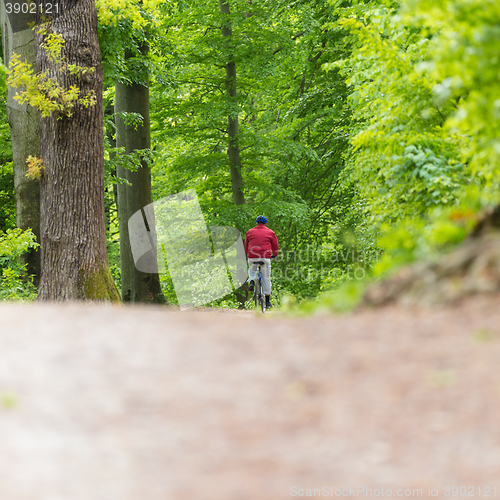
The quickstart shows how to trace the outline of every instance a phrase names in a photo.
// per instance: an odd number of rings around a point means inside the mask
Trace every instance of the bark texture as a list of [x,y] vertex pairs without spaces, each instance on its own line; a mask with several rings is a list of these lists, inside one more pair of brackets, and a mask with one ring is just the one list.
[[72,118],[53,113],[49,118],[40,118],[40,152],[45,168],[41,181],[41,258],[42,272],[38,300],[104,300],[119,301],[119,295],[109,269],[106,245],[104,202],[103,151],[103,110],[102,89],[103,77],[97,27],[97,16],[94,0],[59,0],[59,15],[48,24],[47,31],[61,34],[66,42],[61,56],[70,64],[95,68],[95,73],[81,77],[76,77],[60,72],[40,46],[42,39],[40,35],[35,35],[38,71],[49,70],[49,76],[57,79],[64,89],[76,84],[84,95],[92,90],[96,92],[97,104],[86,108],[80,105],[75,106]]
[[[132,290],[131,271],[134,265],[130,245],[128,227],[127,187],[124,183],[117,184],[117,207],[119,223],[120,245],[121,292],[122,301],[126,302],[130,302],[132,298]],[[124,121],[117,114],[126,110],[126,100],[125,85],[118,83],[115,87],[115,113],[117,113],[116,120],[116,147],[123,148],[126,152],[126,126]],[[127,179],[128,170],[118,164],[116,176],[122,179]]]
[[[164,303],[165,301],[157,273],[144,273],[137,270],[132,257],[128,229],[128,221],[132,215],[153,202],[151,186],[151,168],[147,162],[143,160],[141,168],[134,172],[119,167],[118,176],[127,179],[131,185],[120,184],[118,190],[118,206],[120,233],[121,270],[122,274],[122,301]],[[142,125],[135,127],[131,125],[127,125],[121,117],[117,115],[117,147],[125,147],[125,153],[129,154],[135,151],[149,150],[151,146],[150,135],[149,96],[149,88],[146,81],[145,84],[135,83],[128,85],[116,83],[115,112],[139,113],[143,119]]]
[[[31,229],[36,236],[38,243],[40,239],[40,188],[39,181],[26,178],[27,170],[26,160],[30,155],[39,157],[39,111],[27,105],[21,105],[13,98],[17,89],[7,88],[7,114],[10,128],[12,143],[15,196],[16,200],[16,218],[17,226],[23,230]],[[29,29],[13,32],[11,25],[6,14],[4,2],[0,2],[1,26],[4,62],[7,66],[14,51],[34,67],[36,63],[36,56],[33,30]],[[28,273],[34,275],[34,283],[39,284],[40,274],[40,252],[32,249],[25,257]]]
[[[228,148],[227,152],[230,165],[231,183],[232,187],[233,201],[235,205],[240,205],[244,203],[243,184],[243,180],[241,170],[241,162],[239,144],[238,142],[239,118],[237,111],[228,113]],[[220,12],[222,19],[222,35],[226,38],[228,50],[227,62],[225,67],[226,73],[226,90],[230,103],[236,107],[237,89],[237,82],[236,65],[231,48],[231,40],[233,35],[230,18],[230,7],[227,0],[219,0]]]

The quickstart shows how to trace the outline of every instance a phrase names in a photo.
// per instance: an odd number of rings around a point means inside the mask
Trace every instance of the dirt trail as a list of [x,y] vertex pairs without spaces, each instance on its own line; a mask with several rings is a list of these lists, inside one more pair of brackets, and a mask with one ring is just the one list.
[[420,495],[408,490],[422,488],[422,496],[429,499],[429,488],[438,488],[438,498],[447,498],[445,486],[472,487],[475,496],[500,494],[500,296],[472,299],[459,306],[438,310],[389,308],[346,316],[318,316],[299,319],[239,312],[196,311],[181,313],[146,307],[55,305],[0,305],[0,500],[237,500],[282,499],[292,496],[325,496],[389,497]]

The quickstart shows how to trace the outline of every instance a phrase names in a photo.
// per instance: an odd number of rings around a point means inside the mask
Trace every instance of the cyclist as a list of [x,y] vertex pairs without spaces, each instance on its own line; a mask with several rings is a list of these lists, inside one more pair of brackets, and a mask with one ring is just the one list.
[[271,259],[276,259],[278,252],[278,240],[276,234],[266,226],[267,222],[267,218],[261,215],[256,218],[257,226],[251,229],[246,233],[245,242],[245,251],[248,257],[249,269],[249,290],[253,292],[255,285],[255,281],[258,264],[255,262],[265,262],[261,265],[262,279],[262,286],[265,297],[266,305],[266,310],[272,307],[270,300],[271,290]]

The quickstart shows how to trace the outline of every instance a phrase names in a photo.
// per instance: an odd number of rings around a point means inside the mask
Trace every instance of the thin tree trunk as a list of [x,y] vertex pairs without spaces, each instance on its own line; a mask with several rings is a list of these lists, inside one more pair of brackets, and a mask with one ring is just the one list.
[[[241,170],[241,162],[238,135],[239,131],[239,117],[237,112],[228,114],[228,147],[227,151],[230,167],[231,185],[234,205],[240,205],[244,204],[243,181]],[[225,69],[226,71],[226,78],[225,83],[228,100],[231,105],[237,106],[237,76],[236,65],[232,46],[233,38],[232,24],[230,18],[230,6],[228,0],[219,0],[219,4],[222,21],[221,29],[222,35],[225,39],[227,48]],[[248,285],[245,284],[234,292],[239,303],[239,308],[244,310],[246,300],[248,297]],[[252,15],[245,14],[248,18]]]
[[98,104],[86,108],[80,105],[75,106],[72,117],[51,115],[40,120],[40,152],[45,168],[41,181],[41,256],[42,272],[38,300],[119,300],[119,295],[109,269],[106,246],[104,202],[103,147],[103,108],[102,89],[103,77],[97,27],[97,16],[94,0],[59,0],[59,13],[47,27],[48,32],[58,33],[65,39],[65,45],[62,55],[68,63],[95,68],[95,73],[78,78],[59,71],[41,47],[42,38],[39,34],[35,35],[38,71],[49,70],[49,76],[58,80],[65,89],[76,84],[82,91],[82,96],[94,89]]
[[[240,205],[244,203],[243,184],[243,180],[241,170],[241,162],[239,145],[238,141],[239,121],[238,113],[233,113],[228,115],[228,148],[227,152],[230,165],[231,183],[234,205]],[[233,36],[230,18],[230,7],[227,0],[219,0],[220,11],[222,19],[222,34],[226,39],[229,50],[226,66],[226,90],[230,103],[236,105],[237,103],[237,81],[236,66],[231,48],[232,36]]]
[[[27,170],[26,159],[30,156],[39,156],[39,111],[25,104],[21,105],[13,99],[17,89],[7,88],[7,114],[10,128],[12,143],[15,196],[16,202],[16,218],[17,226],[24,231],[30,228],[40,242],[40,188],[39,181],[26,178]],[[26,29],[17,25],[17,31],[13,30],[5,10],[5,4],[1,1],[0,6],[4,64],[8,65],[14,51],[29,64],[36,66],[36,56],[33,30],[26,25]],[[25,257],[28,273],[34,275],[34,282],[38,285],[40,278],[40,252],[32,249]]]
[[[152,203],[151,174],[151,169],[147,162],[143,160],[141,168],[134,172],[121,168],[118,175],[128,180],[131,185],[120,185],[118,193],[119,201],[120,244],[122,272],[122,297],[124,301],[161,303],[165,302],[157,273],[144,273],[137,270],[132,257],[128,229],[128,221],[133,214]],[[121,118],[117,115],[117,145],[125,148],[126,155],[138,150],[150,150],[149,86],[138,83],[127,85],[119,83],[116,85],[115,104],[116,112],[138,113],[143,117],[143,124],[135,128],[131,125],[126,125]]]

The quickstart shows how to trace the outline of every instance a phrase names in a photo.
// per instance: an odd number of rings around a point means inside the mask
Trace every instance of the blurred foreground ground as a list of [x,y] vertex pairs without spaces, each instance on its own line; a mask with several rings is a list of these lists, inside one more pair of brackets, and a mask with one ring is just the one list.
[[500,296],[472,298],[460,305],[441,310],[388,308],[342,316],[320,316],[298,319],[248,313],[172,312],[157,308],[112,306],[0,305],[0,500],[251,500],[330,495],[388,498],[387,489],[396,497],[421,496],[429,499],[429,487],[442,499],[455,496],[445,487],[465,487],[458,496],[500,497]]

